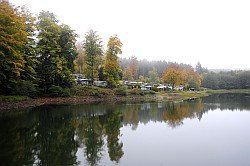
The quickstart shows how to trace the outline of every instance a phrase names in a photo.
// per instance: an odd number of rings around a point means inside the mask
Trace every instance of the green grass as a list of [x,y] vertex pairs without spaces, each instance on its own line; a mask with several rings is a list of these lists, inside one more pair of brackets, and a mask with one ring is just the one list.
[[193,92],[189,91],[175,91],[173,92],[159,92],[157,93],[157,97],[159,100],[160,101],[177,101],[186,100],[192,98],[197,98],[202,97],[210,95],[204,91],[197,91]]
[[0,95],[0,102],[18,102],[30,99],[29,97],[25,96],[6,96]]
[[232,89],[228,90],[224,89],[221,89],[217,90],[207,90],[206,93],[213,94],[228,93],[250,93],[250,89]]

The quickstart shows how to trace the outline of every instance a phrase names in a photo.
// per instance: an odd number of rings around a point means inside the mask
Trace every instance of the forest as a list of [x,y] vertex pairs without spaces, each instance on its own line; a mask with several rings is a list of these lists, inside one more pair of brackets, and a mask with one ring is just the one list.
[[158,61],[138,60],[135,55],[128,58],[118,58],[122,53],[122,42],[117,35],[110,36],[107,46],[103,46],[103,42],[98,32],[91,30],[85,33],[83,41],[79,41],[79,36],[70,26],[63,23],[57,19],[56,15],[48,11],[41,11],[37,17],[24,7],[17,7],[3,0],[0,4],[0,90],[0,95],[23,95],[33,97],[40,96],[46,94],[52,94],[56,91],[62,91],[65,96],[69,96],[71,88],[75,86],[75,81],[72,75],[74,73],[82,73],[84,77],[93,81],[98,80],[107,81],[109,88],[115,88],[119,87],[122,80],[147,82],[153,84],[167,84],[174,87],[180,85],[185,86],[186,89],[193,88],[198,90],[202,87],[212,89],[241,89],[250,88],[250,71],[233,71],[216,73],[202,67],[199,62],[195,68],[189,65],[163,61]]
[[250,71],[244,71],[236,70],[238,71],[221,72],[217,73],[213,72],[204,73],[202,84],[202,86],[207,88],[214,89],[249,89],[250,87]]

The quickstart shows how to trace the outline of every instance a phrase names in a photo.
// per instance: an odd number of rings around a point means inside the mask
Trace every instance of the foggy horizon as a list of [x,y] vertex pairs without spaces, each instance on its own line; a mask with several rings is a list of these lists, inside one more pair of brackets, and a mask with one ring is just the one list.
[[53,12],[58,18],[62,22],[72,27],[80,37],[77,41],[82,41],[86,32],[91,29],[97,31],[103,41],[103,45],[106,46],[108,39],[111,35],[117,34],[123,43],[123,54],[119,57],[128,58],[135,55],[139,60],[147,59],[148,61],[157,60],[189,64],[194,67],[199,61],[204,68],[212,69],[249,70],[250,40],[250,22],[248,21],[250,2],[242,0],[238,1],[214,0],[207,2],[201,2],[197,0],[187,1],[164,1],[160,0],[156,1],[121,1],[109,0],[105,1],[89,0],[81,1],[77,0],[73,1],[23,0],[8,0],[14,5],[25,5],[32,13],[37,14],[43,10]]

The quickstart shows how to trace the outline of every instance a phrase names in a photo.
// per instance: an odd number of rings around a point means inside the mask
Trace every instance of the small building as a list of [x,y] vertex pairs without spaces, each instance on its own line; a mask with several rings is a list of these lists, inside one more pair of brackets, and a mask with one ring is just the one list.
[[147,85],[143,84],[141,86],[141,90],[143,91],[147,91],[152,90],[152,86],[151,85]]
[[167,90],[172,90],[174,88],[172,86],[168,85],[167,88]]
[[125,81],[124,84],[128,86],[128,88],[132,89],[135,88],[141,88],[141,87],[143,83],[143,82],[130,81],[129,83],[129,81]]
[[148,90],[152,90],[152,86],[150,85],[148,85],[144,87]]
[[83,79],[84,78],[83,74],[72,74],[72,76],[76,79]]
[[195,88],[189,88],[189,91],[195,91]]
[[77,79],[76,81],[78,85],[91,85],[91,81],[92,83],[91,79]]
[[180,85],[181,86],[176,86],[174,89],[178,91],[183,91],[184,90],[184,86]]
[[93,84],[95,86],[102,87],[106,87],[107,85],[107,81],[94,81]]
[[167,88],[167,86],[159,84],[161,85],[157,86],[158,91],[165,91]]

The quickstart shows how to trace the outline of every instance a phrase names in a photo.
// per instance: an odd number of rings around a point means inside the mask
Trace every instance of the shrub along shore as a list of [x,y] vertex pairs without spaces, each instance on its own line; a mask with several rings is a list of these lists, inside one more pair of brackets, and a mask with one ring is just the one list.
[[65,92],[61,89],[55,88],[53,92],[49,95],[37,98],[30,98],[26,96],[0,96],[0,110],[12,110],[21,109],[43,105],[52,104],[80,104],[103,103],[129,103],[152,102],[181,101],[195,98],[204,97],[212,94],[225,93],[250,93],[250,89],[245,89],[223,90],[215,90],[193,91],[188,91],[166,92],[142,91],[139,89],[127,89],[123,87],[112,89],[95,87],[91,86],[77,86],[70,89]]

